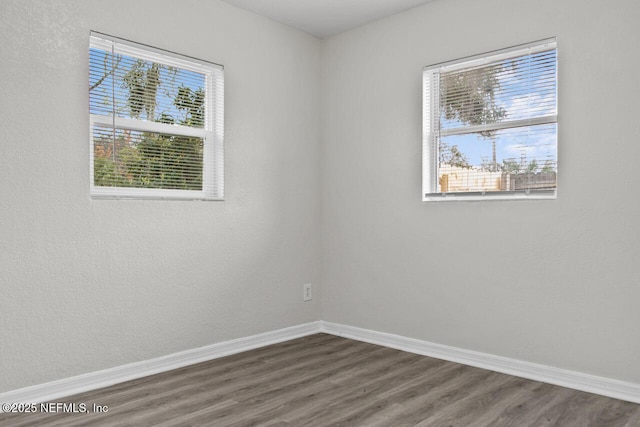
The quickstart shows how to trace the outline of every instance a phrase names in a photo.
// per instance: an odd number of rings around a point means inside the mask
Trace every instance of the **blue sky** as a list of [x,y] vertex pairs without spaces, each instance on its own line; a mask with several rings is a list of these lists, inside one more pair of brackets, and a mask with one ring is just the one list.
[[[501,164],[503,159],[516,159],[519,163],[522,159],[527,163],[535,159],[539,165],[543,165],[546,161],[556,162],[556,128],[556,124],[524,127],[497,132],[495,136],[497,164]],[[492,138],[485,138],[478,134],[467,134],[450,136],[441,139],[449,146],[457,145],[460,150],[474,166],[480,165],[484,161],[490,162],[492,158]]]

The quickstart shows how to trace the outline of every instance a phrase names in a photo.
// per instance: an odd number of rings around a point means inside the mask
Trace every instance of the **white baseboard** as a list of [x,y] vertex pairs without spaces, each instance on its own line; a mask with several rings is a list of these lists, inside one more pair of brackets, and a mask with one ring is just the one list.
[[76,394],[159,373],[201,362],[226,356],[321,332],[441,359],[588,392],[636,403],[640,403],[640,385],[527,362],[438,344],[416,339],[323,321],[309,323],[211,345],[95,372],[7,392],[0,394],[0,403],[37,403],[55,400]]
[[289,340],[317,333],[321,330],[320,321],[309,323],[202,347],[143,361],[85,374],[3,393],[0,394],[0,403],[38,403],[51,401],[76,394],[163,372],[197,363],[222,357]]
[[448,346],[386,333],[322,321],[321,326],[322,332],[405,351],[472,366],[565,387],[636,403],[640,403],[640,384],[631,383],[552,367]]

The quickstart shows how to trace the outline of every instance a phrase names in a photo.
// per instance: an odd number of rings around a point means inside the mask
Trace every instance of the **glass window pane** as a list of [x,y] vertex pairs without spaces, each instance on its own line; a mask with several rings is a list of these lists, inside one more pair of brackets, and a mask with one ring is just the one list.
[[557,123],[543,125],[512,128],[490,132],[448,136],[440,138],[438,142],[438,175],[437,192],[450,192],[507,191],[533,189],[556,189],[557,159]]
[[554,50],[525,55],[491,64],[486,66],[441,73],[439,81],[440,99],[440,128],[444,130],[472,125],[484,125],[556,114],[556,54]]
[[206,76],[203,74],[146,60],[108,52],[97,48],[90,48],[90,78],[89,82],[90,96],[90,114],[113,115],[122,118],[128,118],[200,128],[204,128],[205,112],[205,88]]
[[199,138],[128,130],[98,126],[93,127],[94,154],[94,185],[105,187],[122,187],[189,190],[202,190],[203,139]]

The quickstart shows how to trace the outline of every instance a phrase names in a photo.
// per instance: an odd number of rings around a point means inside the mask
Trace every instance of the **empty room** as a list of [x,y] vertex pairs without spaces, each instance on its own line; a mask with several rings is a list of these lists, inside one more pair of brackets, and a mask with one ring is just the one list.
[[250,426],[640,426],[640,215],[640,201],[622,193],[635,188],[640,161],[639,85],[640,1],[624,0],[0,0],[0,126],[2,137],[0,178],[0,426]]

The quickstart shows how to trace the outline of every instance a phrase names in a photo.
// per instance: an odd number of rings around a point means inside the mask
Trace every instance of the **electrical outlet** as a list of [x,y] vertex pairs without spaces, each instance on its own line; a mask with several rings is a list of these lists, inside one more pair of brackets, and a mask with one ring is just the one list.
[[310,283],[308,283],[303,285],[303,301],[308,301],[312,300],[312,284]]

